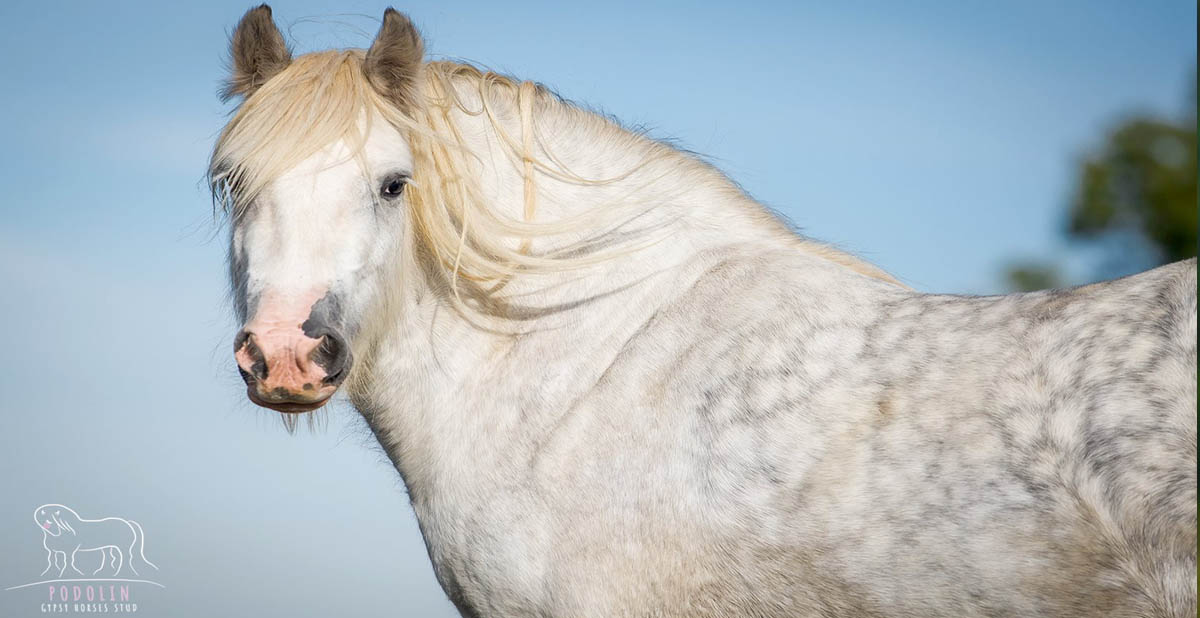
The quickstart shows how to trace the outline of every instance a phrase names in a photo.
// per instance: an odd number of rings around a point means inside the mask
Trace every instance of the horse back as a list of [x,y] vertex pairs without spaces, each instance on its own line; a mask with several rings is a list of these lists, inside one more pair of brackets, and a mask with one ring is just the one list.
[[[815,470],[856,465],[875,478],[860,489],[875,511],[859,515],[859,539],[880,544],[873,562],[854,550],[846,571],[861,578],[879,577],[874,593],[901,599],[914,595],[878,565],[890,564],[913,581],[939,582],[957,593],[971,589],[979,606],[963,615],[986,611],[1064,615],[1193,616],[1196,611],[1196,262],[1189,260],[1123,279],[1070,289],[996,297],[897,295],[878,301],[863,359],[873,372],[863,383],[874,399],[875,414],[859,417],[854,441],[831,447],[861,454],[849,461],[836,453]],[[844,543],[848,536],[834,532],[831,537]]]
[[[823,615],[1195,615],[1196,602],[1196,265],[1194,259],[1123,279],[1074,289],[992,297],[928,296],[784,255],[720,263],[665,312],[662,341],[687,342],[669,355],[671,414],[690,430],[693,465],[705,483],[694,491],[710,499],[715,544],[742,547],[721,557],[764,590],[774,591],[767,604]],[[646,395],[663,396],[662,379]]]

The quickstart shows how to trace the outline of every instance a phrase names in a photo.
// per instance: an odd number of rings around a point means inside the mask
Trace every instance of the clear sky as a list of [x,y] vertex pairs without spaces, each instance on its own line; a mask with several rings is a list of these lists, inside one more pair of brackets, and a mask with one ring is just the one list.
[[[325,430],[286,435],[272,414],[246,404],[230,353],[234,327],[225,299],[222,232],[214,225],[202,180],[210,145],[230,109],[215,99],[229,30],[249,5],[231,2],[6,2],[0,5],[3,153],[0,157],[0,318],[5,330],[0,387],[0,589],[36,580],[46,561],[32,513],[42,503],[66,503],[86,517],[120,516],[137,519],[146,531],[146,551],[167,589],[136,590],[144,616],[452,615],[436,584],[400,480],[346,404],[324,412]],[[1188,103],[1196,53],[1195,2],[979,2],[507,3],[422,0],[403,7],[423,29],[433,54],[466,59],[547,84],[565,95],[707,155],[756,197],[789,217],[805,233],[863,255],[921,290],[966,293],[1001,292],[1000,271],[1013,258],[1064,258],[1082,278],[1088,263],[1060,238],[1062,212],[1080,156],[1125,116],[1141,112],[1179,115]],[[347,0],[278,3],[274,11],[298,50],[367,46],[386,5]],[[46,595],[37,588],[0,592],[0,615],[33,615]]]

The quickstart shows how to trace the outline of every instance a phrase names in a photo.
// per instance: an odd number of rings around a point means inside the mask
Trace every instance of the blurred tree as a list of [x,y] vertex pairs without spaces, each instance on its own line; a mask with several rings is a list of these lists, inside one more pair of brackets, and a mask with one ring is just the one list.
[[[1198,230],[1196,89],[1194,82],[1188,116],[1178,123],[1163,119],[1135,118],[1123,124],[1110,133],[1101,147],[1084,161],[1067,214],[1066,231],[1068,238],[1099,246],[1106,254],[1107,271],[1128,272],[1197,255]],[[1061,285],[1056,266],[1020,262],[1009,269],[1005,277],[1009,287],[1017,292]],[[1146,250],[1130,251],[1130,241]]]
[[1017,291],[1032,291],[1059,287],[1063,285],[1061,276],[1057,268],[1051,265],[1030,262],[1011,266],[1006,275],[1006,281],[1009,289]]
[[1118,128],[1109,138],[1101,155],[1085,162],[1076,197],[1071,205],[1068,233],[1074,237],[1088,239],[1115,232],[1132,231],[1146,238],[1158,251],[1162,261],[1174,261],[1197,255],[1197,139],[1196,122],[1194,117],[1186,124],[1177,125],[1153,120],[1134,120]]

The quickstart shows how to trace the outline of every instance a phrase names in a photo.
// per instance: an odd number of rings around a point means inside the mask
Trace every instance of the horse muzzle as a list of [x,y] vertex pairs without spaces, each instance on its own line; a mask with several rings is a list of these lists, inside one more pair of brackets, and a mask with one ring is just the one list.
[[308,332],[298,326],[289,327],[255,321],[249,324],[235,338],[235,358],[241,375],[246,384],[248,397],[255,404],[285,413],[307,412],[321,407],[329,400],[348,374],[352,361],[348,345],[340,334],[329,328],[322,328],[320,332]]

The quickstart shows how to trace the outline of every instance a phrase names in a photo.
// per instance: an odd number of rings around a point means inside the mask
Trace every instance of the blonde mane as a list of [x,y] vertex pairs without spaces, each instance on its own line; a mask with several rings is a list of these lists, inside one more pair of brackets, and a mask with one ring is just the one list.
[[[561,270],[606,259],[604,255],[534,255],[529,250],[532,238],[571,231],[595,217],[592,212],[570,220],[534,223],[538,174],[577,184],[605,184],[625,178],[654,158],[687,155],[666,146],[651,149],[647,159],[617,178],[587,179],[574,174],[548,151],[544,157],[535,156],[536,117],[553,107],[569,105],[542,87],[461,63],[442,61],[425,63],[416,100],[402,110],[372,87],[363,70],[364,50],[310,52],[297,58],[244,101],[219,136],[210,162],[209,179],[215,201],[236,220],[274,179],[328,145],[343,139],[360,165],[367,169],[361,151],[374,121],[381,119],[396,128],[408,141],[413,157],[412,179],[405,191],[417,240],[447,274],[447,281],[502,282],[518,272]],[[523,178],[523,222],[495,213],[476,181],[479,161],[468,149],[452,115],[457,111],[487,117]],[[797,238],[807,250],[866,275],[896,283],[888,274],[837,249]],[[503,96],[515,103],[521,135],[512,136],[499,120],[498,100]],[[480,101],[471,110],[461,98],[456,84],[468,83]]]

